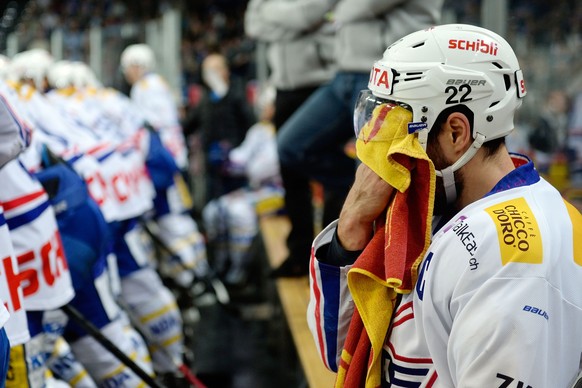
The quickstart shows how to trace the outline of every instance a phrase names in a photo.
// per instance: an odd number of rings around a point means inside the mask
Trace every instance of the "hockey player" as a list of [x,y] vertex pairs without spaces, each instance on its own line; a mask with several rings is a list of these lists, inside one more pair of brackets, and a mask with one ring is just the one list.
[[[10,362],[10,371],[6,384],[10,387],[42,387],[47,381],[46,349],[50,344],[50,339],[43,326],[46,321],[45,312],[54,310],[69,302],[74,296],[70,272],[53,211],[49,203],[47,194],[37,180],[33,178],[18,160],[13,160],[0,170],[3,185],[0,191],[0,199],[18,267],[4,267],[9,289],[12,289],[12,305],[18,293],[18,286],[22,287],[21,308],[26,311],[29,336],[20,336],[11,343]],[[30,126],[27,121],[22,119],[22,112],[18,103],[7,88],[2,87],[1,94],[5,112],[4,125],[9,121],[17,123],[20,131],[30,131]]]
[[[6,375],[8,370],[10,353],[10,348],[19,346],[30,340],[25,309],[24,310],[22,289],[18,280],[19,275],[18,266],[2,205],[0,202],[0,254],[2,259],[0,263],[0,301],[0,352],[0,385],[5,384]],[[6,100],[5,96],[0,94],[0,155],[0,174],[5,165],[15,158],[30,142],[30,129],[27,123],[18,118],[13,108]]]
[[[63,226],[68,230],[63,240],[74,252],[73,259],[91,259],[85,268],[74,260],[77,277],[76,283],[82,290],[83,302],[77,300],[83,313],[125,352],[135,358],[145,371],[151,370],[149,355],[142,339],[127,332],[107,283],[108,274],[105,270],[104,257],[99,257],[99,245],[108,241],[99,230],[88,231],[95,224],[94,220],[98,213],[81,205],[82,191],[59,173],[45,178],[53,182],[54,198],[57,202],[55,207],[62,216]],[[31,171],[40,171],[43,166],[41,162],[46,159],[39,148],[49,145],[79,171],[89,183],[93,180],[107,184],[100,174],[99,163],[83,152],[95,148],[99,150],[104,147],[95,147],[97,139],[87,130],[83,131],[71,123],[66,114],[59,114],[36,89],[43,86],[34,82],[30,84],[17,84],[15,87],[26,111],[37,128],[34,138],[37,142],[23,158]],[[99,384],[118,384],[121,380],[127,386],[139,386],[141,380],[126,368],[112,355],[107,352],[93,339],[74,326],[69,325],[65,331],[65,336],[72,341],[71,346],[76,355],[88,368],[91,374]],[[30,57],[23,53],[21,57],[14,59],[15,64],[22,67],[11,73],[11,77],[18,81],[42,79],[43,70],[41,66],[44,62],[33,53],[35,61],[30,61]],[[115,198],[110,199],[106,190],[99,192],[93,187],[91,193],[104,205],[110,202],[115,206]],[[59,373],[68,374],[62,377],[71,377],[70,362],[60,363]],[[78,376],[72,380],[77,384],[87,385]],[[26,67],[27,63],[36,64],[39,68]],[[107,206],[101,206],[102,211],[110,211]],[[98,256],[88,258],[87,253]],[[66,353],[61,359],[67,359]],[[79,228],[79,220],[83,226]]]
[[[195,222],[188,213],[192,205],[189,192],[181,176],[176,174],[173,181],[168,185],[159,184],[156,188],[155,224],[153,230],[167,251],[171,251],[176,263],[164,263],[169,275],[183,291],[184,299],[190,298],[190,293],[198,304],[217,301],[224,304],[229,303],[229,295],[223,284],[211,270],[205,258],[201,260],[202,237]],[[178,169],[182,172],[186,166],[187,152],[179,120],[177,107],[166,83],[158,74],[154,73],[155,59],[152,49],[143,43],[126,47],[121,56],[121,67],[128,82],[132,84],[131,99],[142,114],[148,124],[159,134],[163,144],[173,155]],[[194,270],[190,277],[181,269],[185,266]]]
[[[376,153],[365,155],[340,216],[315,239],[310,268],[311,297],[307,318],[325,366],[339,372],[336,386],[396,387],[411,386],[434,387],[570,387],[581,370],[582,342],[582,249],[579,242],[582,225],[582,215],[545,181],[526,157],[508,154],[503,138],[513,130],[515,113],[526,93],[522,72],[511,46],[500,36],[480,27],[456,24],[439,26],[410,34],[389,47],[372,69],[369,84],[356,108],[354,121],[361,148],[376,142]],[[417,261],[417,273],[412,271],[411,290],[400,290],[394,300],[388,300],[388,279],[364,277],[363,260],[384,265],[384,246],[372,239],[374,222],[399,210],[392,207],[407,191],[397,192],[392,186],[396,174],[385,174],[388,164],[385,144],[392,134],[381,132],[393,117],[408,117],[400,125],[413,146],[425,151],[436,185],[426,199],[434,198],[433,234]],[[401,226],[398,245],[406,235],[410,244],[424,238],[421,223]],[[358,327],[364,326],[359,340],[354,337]],[[393,263],[399,257],[389,257],[385,263]],[[430,234],[430,213],[426,230]],[[394,312],[386,317],[386,309]]]
[[185,169],[187,165],[187,150],[179,119],[178,109],[170,89],[165,80],[158,74],[154,72],[156,64],[155,56],[152,49],[147,44],[135,44],[127,47],[121,54],[121,67],[126,79],[132,86],[130,96],[147,121],[159,132],[164,145],[173,155],[180,169]]
[[11,367],[14,371],[8,380],[7,387],[21,387],[24,382],[33,387],[43,387],[46,369],[44,358],[44,351],[47,339],[43,327],[44,312],[58,308],[71,301],[74,295],[68,264],[64,252],[53,209],[49,204],[47,195],[40,183],[29,174],[19,162],[15,160],[6,165],[0,172],[0,178],[3,184],[0,196],[16,257],[17,257],[19,274],[11,281],[22,284],[23,290],[23,307],[27,311],[28,323],[31,339],[20,345],[11,347]]
[[[11,370],[8,381],[8,386],[24,386],[28,381],[33,384],[40,384],[44,383],[51,387],[58,387],[57,381],[51,377],[49,373],[43,376],[43,370],[47,372],[45,362],[52,352],[54,344],[47,330],[43,327],[43,334],[37,334],[33,345],[27,344],[31,339],[29,331],[21,285],[26,285],[31,275],[30,269],[21,274],[12,245],[12,239],[2,210],[2,226],[0,232],[2,236],[2,285],[0,289],[0,297],[6,301],[5,306],[10,312],[10,318],[4,327],[14,353],[10,366]],[[4,166],[8,160],[13,158],[21,151],[30,144],[32,130],[29,123],[24,118],[22,109],[11,90],[2,82],[0,86],[0,126],[3,139],[3,144],[0,150],[1,159],[0,166]],[[10,177],[15,176],[25,181],[29,179],[24,170],[16,170],[12,167],[7,168],[12,171],[8,173],[0,172],[6,185],[11,186]],[[81,376],[87,371],[77,362],[77,381],[82,383],[91,378]],[[4,77],[9,62],[8,58],[1,57],[0,77]],[[6,203],[10,211],[18,211],[15,207],[20,206],[13,201]],[[8,191],[18,192],[20,185],[13,185]],[[34,319],[31,323],[37,332],[39,322]],[[22,354],[23,349],[29,349],[27,356]],[[33,229],[29,227],[22,227],[30,233]],[[6,365],[8,365],[8,357],[5,357]],[[16,237],[23,233],[18,231]],[[30,372],[32,378],[28,380]],[[8,193],[5,188],[4,194]]]
[[[116,214],[114,219],[110,218],[115,235],[123,237],[113,242],[121,279],[121,292],[118,299],[127,308],[133,323],[145,334],[151,349],[156,371],[171,380],[178,370],[174,360],[182,361],[183,343],[181,334],[182,321],[173,296],[162,283],[151,264],[145,236],[142,232],[140,218],[152,209],[153,203],[159,203],[156,198],[152,201],[156,181],[152,172],[151,164],[159,153],[153,152],[156,146],[157,135],[145,129],[143,118],[128,99],[115,90],[101,88],[87,66],[81,63],[57,63],[49,72],[49,83],[54,88],[48,95],[48,99],[89,128],[101,138],[115,145],[116,151],[124,161],[124,166],[116,166],[125,170],[129,179],[129,194],[120,201],[123,209],[133,209],[130,213]],[[147,168],[149,187],[135,187],[134,176]],[[165,180],[172,182],[172,174],[179,171],[174,166]],[[198,259],[200,255],[193,245],[194,253],[190,259]],[[168,152],[168,157],[173,167],[174,161]],[[205,261],[205,251],[202,245],[202,256]],[[194,268],[196,261],[188,263]]]

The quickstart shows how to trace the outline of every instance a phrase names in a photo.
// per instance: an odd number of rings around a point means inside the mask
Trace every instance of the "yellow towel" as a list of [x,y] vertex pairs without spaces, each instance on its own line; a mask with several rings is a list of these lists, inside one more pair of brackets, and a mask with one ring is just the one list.
[[369,244],[348,273],[348,285],[356,307],[345,342],[335,387],[351,387],[362,386],[375,388],[381,386],[381,354],[398,293],[410,293],[416,281],[418,268],[430,244],[436,173],[434,166],[420,145],[416,135],[407,133],[413,114],[404,108],[382,105],[373,110],[372,118],[362,130],[356,143],[357,154],[360,160],[398,191],[389,207],[384,230],[378,230]]

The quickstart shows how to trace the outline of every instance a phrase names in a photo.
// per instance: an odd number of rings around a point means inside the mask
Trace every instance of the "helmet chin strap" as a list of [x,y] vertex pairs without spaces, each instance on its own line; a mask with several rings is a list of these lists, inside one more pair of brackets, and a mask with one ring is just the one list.
[[457,199],[457,195],[455,183],[454,172],[456,171],[466,164],[476,153],[485,141],[485,136],[479,133],[477,133],[476,137],[470,148],[454,163],[450,166],[441,170],[435,170],[436,176],[442,177],[447,201],[448,204],[453,203]]

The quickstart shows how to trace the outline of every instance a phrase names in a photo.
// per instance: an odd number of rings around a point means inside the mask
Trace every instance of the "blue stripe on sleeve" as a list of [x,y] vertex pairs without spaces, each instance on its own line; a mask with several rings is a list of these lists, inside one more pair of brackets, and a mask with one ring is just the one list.
[[48,200],[41,204],[35,208],[34,208],[29,211],[15,217],[7,219],[7,223],[9,228],[13,230],[19,227],[27,224],[38,218],[49,206]]
[[340,291],[340,268],[332,265],[328,265],[323,263],[319,263],[321,282],[321,291],[323,295],[322,301],[324,301],[323,312],[323,321],[326,345],[327,349],[328,364],[332,370],[337,370],[337,365],[336,361],[337,349],[338,323]]

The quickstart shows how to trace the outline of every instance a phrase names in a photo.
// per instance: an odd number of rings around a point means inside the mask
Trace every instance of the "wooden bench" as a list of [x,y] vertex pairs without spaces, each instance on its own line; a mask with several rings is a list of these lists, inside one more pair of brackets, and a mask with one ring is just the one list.
[[[306,313],[309,300],[309,286],[307,277],[300,278],[281,278],[276,280],[276,286],[284,313],[308,384],[310,388],[328,388],[334,386],[336,374],[326,369],[320,359],[312,336],[307,324]],[[290,229],[289,219],[285,216],[263,216],[260,221],[260,228],[265,248],[271,267],[275,269],[287,256],[286,238]]]

